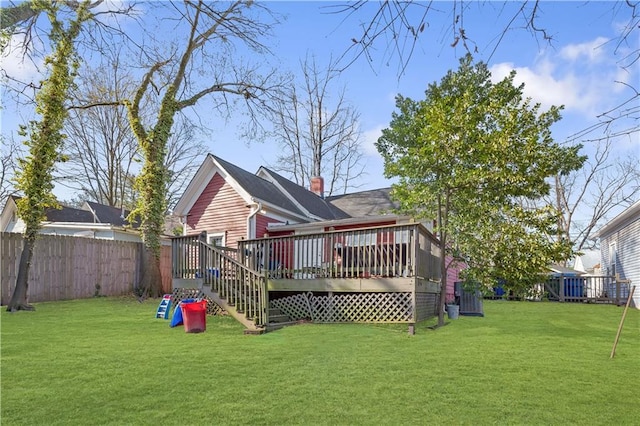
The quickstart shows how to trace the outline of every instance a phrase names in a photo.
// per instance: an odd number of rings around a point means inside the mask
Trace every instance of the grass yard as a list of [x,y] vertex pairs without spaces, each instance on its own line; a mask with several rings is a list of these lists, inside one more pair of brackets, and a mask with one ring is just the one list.
[[405,325],[298,325],[260,336],[243,336],[242,327],[229,317],[209,317],[205,334],[186,334],[182,327],[170,329],[167,321],[153,318],[159,299],[140,303],[130,298],[101,298],[37,304],[37,312],[1,313],[1,421],[2,425],[196,424],[346,424],[394,425],[433,424],[598,424],[609,425],[640,424],[640,310],[629,310],[615,359],[609,357],[623,308],[601,305],[485,301],[485,317],[463,317],[434,332],[427,327],[433,323],[418,325],[414,336],[409,336]]

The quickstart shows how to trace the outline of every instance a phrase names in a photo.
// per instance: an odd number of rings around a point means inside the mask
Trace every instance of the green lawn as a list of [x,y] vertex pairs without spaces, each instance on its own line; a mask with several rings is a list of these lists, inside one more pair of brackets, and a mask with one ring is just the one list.
[[404,325],[298,325],[260,336],[244,336],[241,327],[230,318],[209,317],[205,334],[186,334],[181,327],[170,329],[167,321],[153,318],[159,300],[149,300],[142,304],[127,298],[100,298],[87,300],[37,304],[37,312],[1,313],[1,421],[3,425],[192,424],[378,424],[401,425],[424,424],[640,424],[640,311],[630,309],[614,360],[608,359],[623,308],[599,305],[485,301],[485,317],[463,317],[434,332],[427,327],[433,323],[419,324],[415,336],[409,336]]

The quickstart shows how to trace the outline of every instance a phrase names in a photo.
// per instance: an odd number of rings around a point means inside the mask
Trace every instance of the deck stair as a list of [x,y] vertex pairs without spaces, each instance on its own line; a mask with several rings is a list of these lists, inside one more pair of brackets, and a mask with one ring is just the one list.
[[211,290],[210,286],[204,285],[202,288],[203,293],[235,319],[245,326],[245,334],[261,334],[265,332],[272,331],[282,328],[289,325],[293,325],[299,323],[296,321],[292,321],[288,315],[284,314],[277,308],[269,308],[268,323],[264,326],[256,325],[256,322],[248,318],[243,312],[239,310],[233,305],[228,303],[226,299],[222,298],[215,292]]
[[281,323],[290,322],[291,320],[288,315],[284,314],[279,308],[270,308],[269,311],[269,322],[270,324]]
[[266,331],[273,331],[282,328],[286,326],[298,324],[298,321],[292,321],[290,317],[282,312],[279,308],[269,308],[269,322],[266,327]]
[[[294,324],[287,315],[276,309],[272,310],[268,309],[268,296],[265,275],[259,271],[253,270],[219,248],[208,244],[196,237],[181,242],[184,248],[173,251],[177,253],[187,253],[191,255],[173,260],[179,267],[174,270],[174,278],[178,278],[195,283],[202,293],[244,326],[246,334],[258,334],[277,329],[290,324]],[[189,263],[189,259],[197,259],[196,263]],[[185,276],[191,271],[191,276]]]

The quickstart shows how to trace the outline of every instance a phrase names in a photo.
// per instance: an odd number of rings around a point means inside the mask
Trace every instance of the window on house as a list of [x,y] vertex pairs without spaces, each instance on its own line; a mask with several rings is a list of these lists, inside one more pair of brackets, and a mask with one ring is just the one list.
[[375,245],[377,242],[377,231],[356,231],[345,236],[345,244],[348,246],[362,246]]
[[614,276],[616,275],[617,251],[617,246],[616,242],[612,242],[609,246],[609,275]]
[[207,243],[214,246],[219,247],[224,247],[225,245],[225,234],[223,233],[208,233],[207,236]]
[[409,240],[410,232],[407,228],[407,230],[403,230],[395,231],[394,235],[394,239],[395,243],[404,244],[409,243]]

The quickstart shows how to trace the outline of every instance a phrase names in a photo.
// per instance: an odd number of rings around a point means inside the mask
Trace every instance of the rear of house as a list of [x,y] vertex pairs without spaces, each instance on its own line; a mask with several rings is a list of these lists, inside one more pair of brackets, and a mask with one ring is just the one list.
[[268,321],[269,312],[260,305],[266,303],[286,312],[291,319],[311,318],[331,321],[385,321],[389,319],[411,323],[434,314],[437,310],[439,271],[437,241],[426,225],[413,222],[410,218],[393,214],[394,205],[389,196],[390,189],[386,188],[325,198],[322,178],[314,177],[309,190],[262,166],[255,175],[209,154],[173,210],[183,225],[183,237],[174,238],[174,282],[178,287],[197,286],[213,293],[212,298],[228,311],[243,306],[236,317],[249,328],[258,321]]

